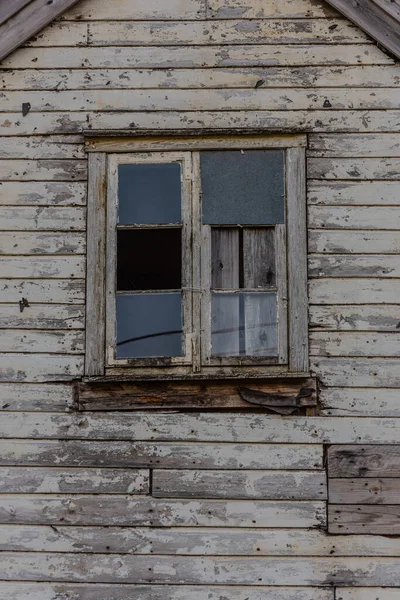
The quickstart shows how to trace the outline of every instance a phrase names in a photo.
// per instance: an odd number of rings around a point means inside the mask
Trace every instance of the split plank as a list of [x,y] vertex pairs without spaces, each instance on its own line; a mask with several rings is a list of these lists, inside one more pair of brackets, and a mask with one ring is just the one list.
[[84,333],[78,330],[64,331],[53,331],[20,329],[16,330],[10,329],[0,329],[0,352],[17,352],[44,353],[82,354],[84,346]]
[[[281,469],[300,470],[322,470],[322,445],[274,444],[223,444],[214,443],[202,444],[179,442],[108,442],[61,440],[57,441],[47,440],[34,441],[0,440],[0,465],[7,465],[61,466],[77,466],[84,467],[103,466],[119,468],[127,467],[189,469],[222,469],[227,470],[250,469],[254,470],[261,469],[277,470]],[[5,399],[10,402],[9,395]]]
[[83,145],[83,137],[79,136],[56,136],[46,137],[34,136],[26,138],[0,138],[0,146],[2,150],[1,154],[3,159],[27,159],[31,160],[52,159],[85,159]]
[[398,193],[398,184],[395,180],[390,182],[382,181],[376,182],[372,181],[364,182],[352,181],[328,182],[312,180],[308,182],[308,200],[309,204],[326,205],[377,205],[381,206],[390,205],[400,205],[400,196]]
[[320,390],[321,414],[327,416],[358,416],[365,417],[369,416],[392,417],[400,417],[400,412],[399,393],[397,389],[375,389],[363,388],[351,389],[328,388]]
[[323,556],[365,556],[400,557],[400,539],[368,536],[338,536],[332,538],[323,531],[295,529],[242,529],[189,527],[185,528],[103,527],[80,527],[59,525],[55,526],[21,525],[0,525],[0,551],[70,552],[81,553],[124,554],[147,555],[151,554],[166,555],[198,555],[200,550],[204,556]]
[[[326,588],[265,587],[265,586],[250,587],[231,586],[227,587],[215,586],[176,586],[170,585],[166,586],[127,584],[104,584],[40,583],[0,582],[0,593],[8,600],[57,600],[57,596],[72,594],[80,600],[129,600],[152,600],[164,598],[170,600],[220,600],[225,597],[231,600],[249,600],[249,593],[252,600],[303,600],[333,600],[333,590]],[[380,600],[397,600],[385,597]]]
[[23,297],[27,298],[29,302],[36,303],[69,304],[81,304],[84,302],[85,292],[84,280],[44,279],[39,280],[31,279],[18,280],[14,279],[0,279],[0,289],[2,301],[6,303],[13,303],[16,307],[18,302]]
[[104,68],[100,70],[88,69],[21,69],[17,71],[0,71],[0,89],[9,90],[50,90],[117,89],[156,89],[160,88],[183,89],[253,88],[258,81],[263,80],[262,88],[322,87],[347,88],[382,87],[387,88],[400,86],[400,65],[381,65],[345,66],[274,67],[260,68],[249,67],[245,68],[232,67],[228,68],[199,68],[195,70],[186,68],[175,69],[130,69]]
[[[310,158],[308,162],[308,175],[310,179],[341,180],[399,180],[400,176],[400,159],[396,157],[394,158],[350,158],[343,157],[339,158]],[[362,108],[361,103],[358,107]]]
[[262,66],[349,65],[394,65],[394,60],[371,44],[323,45],[274,45],[253,44],[240,45],[228,45],[222,53],[219,45],[203,46],[137,46],[133,53],[129,47],[115,47],[21,48],[10,57],[2,61],[2,68],[25,69],[32,67],[32,60],[38,69],[109,68],[111,64],[114,68],[185,68],[241,66]]
[[[0,205],[14,205],[18,206],[41,205],[70,206],[86,204],[86,184],[75,182],[71,183],[67,182],[23,182],[9,181],[0,183]],[[7,146],[9,141],[19,140],[20,138],[7,137]]]
[[0,160],[0,178],[5,181],[43,181],[47,180],[56,181],[85,181],[87,177],[87,165],[86,160],[70,160],[66,159],[58,160],[51,160],[47,159],[39,160],[25,160],[17,159],[13,160],[10,159],[6,160]]
[[[171,441],[199,442],[238,443],[238,440],[246,440],[246,443],[287,443],[289,439],[294,444],[393,444],[400,443],[400,433],[399,420],[395,418],[367,418],[363,419],[339,417],[273,417],[261,414],[254,415],[222,413],[136,413],[58,414],[5,412],[0,421],[0,437],[7,439],[25,439],[101,440],[166,442]],[[329,358],[318,362],[335,365],[339,373],[345,374],[344,363],[352,373],[355,364],[370,364],[369,359],[349,359],[345,360]],[[386,377],[381,363],[390,363],[394,373],[400,361],[388,360],[373,360],[374,367],[382,372],[378,379]],[[333,380],[333,374],[328,372],[328,376]],[[364,385],[369,384],[366,378]]]
[[328,135],[318,134],[309,136],[309,156],[316,157],[366,157],[370,158],[377,157],[400,157],[400,133],[389,133],[380,135],[372,134],[334,134]]
[[[376,505],[335,505],[331,504],[329,508],[328,515],[328,532],[335,534],[347,534],[345,533],[358,534],[387,535],[400,535],[400,506]],[[381,585],[377,582],[371,581],[371,585]],[[387,586],[393,585],[388,581]],[[365,585],[366,581],[362,582],[359,583]],[[400,585],[398,582],[395,585]]]
[[36,495],[9,495],[0,496],[0,523],[65,525],[131,526],[154,527],[222,527],[257,528],[261,527],[288,528],[307,528],[325,524],[325,503],[321,502],[300,501],[280,502],[272,501],[176,500],[162,500],[149,497],[110,495]]
[[323,306],[310,306],[310,327],[316,330],[353,331],[390,331],[399,332],[400,315],[400,311],[397,306],[387,306],[378,304],[376,305],[367,305],[361,306],[357,305]]
[[325,278],[330,277],[356,277],[360,278],[365,277],[383,277],[398,278],[400,275],[400,255],[382,255],[334,254],[330,255],[318,254],[313,254],[309,256],[308,265],[309,278],[321,277]]
[[44,232],[33,233],[29,232],[22,232],[17,235],[13,232],[9,232],[3,231],[0,240],[0,254],[5,255],[23,255],[54,254],[67,255],[71,254],[75,255],[84,254],[86,246],[86,237],[85,233],[60,233],[53,231],[48,233]]
[[400,254],[400,237],[398,231],[378,231],[364,230],[351,231],[331,230],[310,230],[308,240],[309,241],[308,248],[310,253],[369,254]]
[[376,478],[343,479],[329,478],[329,502],[332,504],[350,504],[354,505],[365,504],[394,505],[399,504],[400,486],[400,478],[386,478],[382,477]]
[[372,477],[400,477],[400,447],[395,445],[378,446],[374,445],[356,446],[331,446],[328,450],[328,460],[329,476],[337,478]]
[[0,208],[0,218],[3,231],[10,231],[47,230],[55,231],[84,230],[86,212],[84,207],[48,206],[4,206]]
[[323,279],[311,280],[309,283],[309,296],[311,304],[333,305],[340,304],[344,305],[363,304],[379,304],[384,305],[397,304],[400,296],[400,282],[396,279],[391,280],[364,278],[356,278],[352,279]]
[[34,256],[2,257],[0,264],[0,277],[5,278],[60,278],[69,279],[84,278],[86,272],[85,267],[85,258],[83,255],[73,256],[42,256],[32,255]]
[[11,382],[25,382],[68,381],[83,375],[83,357],[74,355],[74,356],[55,354],[0,354],[0,381]]
[[325,357],[319,358],[315,357],[312,361],[312,369],[320,377],[321,381],[324,385],[335,387],[341,386],[348,387],[387,387],[400,388],[400,360],[386,358],[347,358]]
[[88,494],[149,494],[149,472],[144,470],[97,468],[90,469],[84,468],[41,468],[29,466],[28,468],[21,467],[9,468],[0,468],[0,493],[11,494],[79,494],[83,493]]
[[373,208],[371,206],[359,207],[332,206],[328,207],[322,206],[309,206],[309,228],[344,229],[360,229],[383,230],[396,230],[400,229],[400,209],[397,207],[384,207],[377,205]]
[[314,332],[311,334],[310,347],[310,355],[315,356],[341,356],[392,357],[400,356],[400,331],[390,333],[364,333],[342,332],[338,333]]
[[[72,387],[68,385],[58,384],[32,384],[10,383],[2,383],[0,386],[0,409],[14,411],[59,411],[66,411],[73,407],[73,398]],[[54,461],[50,464],[54,465]]]
[[290,473],[283,471],[274,472],[264,471],[235,471],[225,472],[217,471],[175,470],[166,470],[154,469],[153,474],[153,482],[152,493],[153,497],[210,498],[224,498],[245,499],[249,498],[266,499],[297,500],[301,499],[318,500],[327,498],[326,482],[325,473],[307,473],[299,471]]

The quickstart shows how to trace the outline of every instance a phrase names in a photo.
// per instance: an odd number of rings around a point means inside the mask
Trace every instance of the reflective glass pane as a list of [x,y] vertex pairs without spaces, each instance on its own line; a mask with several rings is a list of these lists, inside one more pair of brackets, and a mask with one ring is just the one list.
[[119,164],[118,169],[118,223],[123,225],[132,224],[165,224],[181,222],[181,164],[176,163]]
[[116,302],[117,324],[117,358],[136,358],[182,356],[183,352],[182,317],[182,302],[180,293],[132,294],[117,295]]
[[181,289],[181,228],[168,229],[160,228],[158,229],[126,229],[117,231],[117,289],[121,291],[142,290]]
[[201,151],[202,218],[204,224],[225,225],[235,224],[250,225],[272,225],[284,222],[284,196],[285,192],[284,177],[284,160],[285,154],[283,150],[249,150],[243,151]]
[[276,293],[247,293],[230,294],[212,293],[212,356],[277,356],[278,350]]

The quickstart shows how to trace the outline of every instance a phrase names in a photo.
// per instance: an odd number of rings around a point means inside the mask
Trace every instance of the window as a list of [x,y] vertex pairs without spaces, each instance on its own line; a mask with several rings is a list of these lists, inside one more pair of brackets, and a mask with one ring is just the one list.
[[88,264],[86,372],[87,376],[126,377],[235,377],[244,375],[258,377],[306,374],[308,362],[307,333],[305,192],[303,136],[242,136],[234,137],[156,138],[113,141],[97,139],[89,142]]

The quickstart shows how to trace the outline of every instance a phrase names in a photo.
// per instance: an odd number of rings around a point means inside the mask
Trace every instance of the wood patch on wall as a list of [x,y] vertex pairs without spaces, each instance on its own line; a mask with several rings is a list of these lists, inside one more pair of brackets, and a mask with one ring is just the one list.
[[400,535],[400,445],[335,445],[328,448],[328,532],[334,534],[355,534]]

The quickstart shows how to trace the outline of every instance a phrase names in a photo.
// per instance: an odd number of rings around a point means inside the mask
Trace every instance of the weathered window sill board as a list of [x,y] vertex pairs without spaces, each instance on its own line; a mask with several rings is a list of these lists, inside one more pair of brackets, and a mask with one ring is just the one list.
[[294,415],[299,414],[311,416],[315,414],[316,401],[316,383],[314,379],[297,378],[269,381],[236,380],[232,381],[163,382],[109,382],[99,381],[78,383],[76,387],[76,400],[78,410],[86,411],[155,409],[159,408],[184,409],[240,409],[268,411],[272,414]]
[[363,446],[349,445],[331,446],[328,450],[328,481],[329,485],[328,506],[328,532],[334,534],[353,534],[400,535],[400,446],[388,445],[367,445]]

